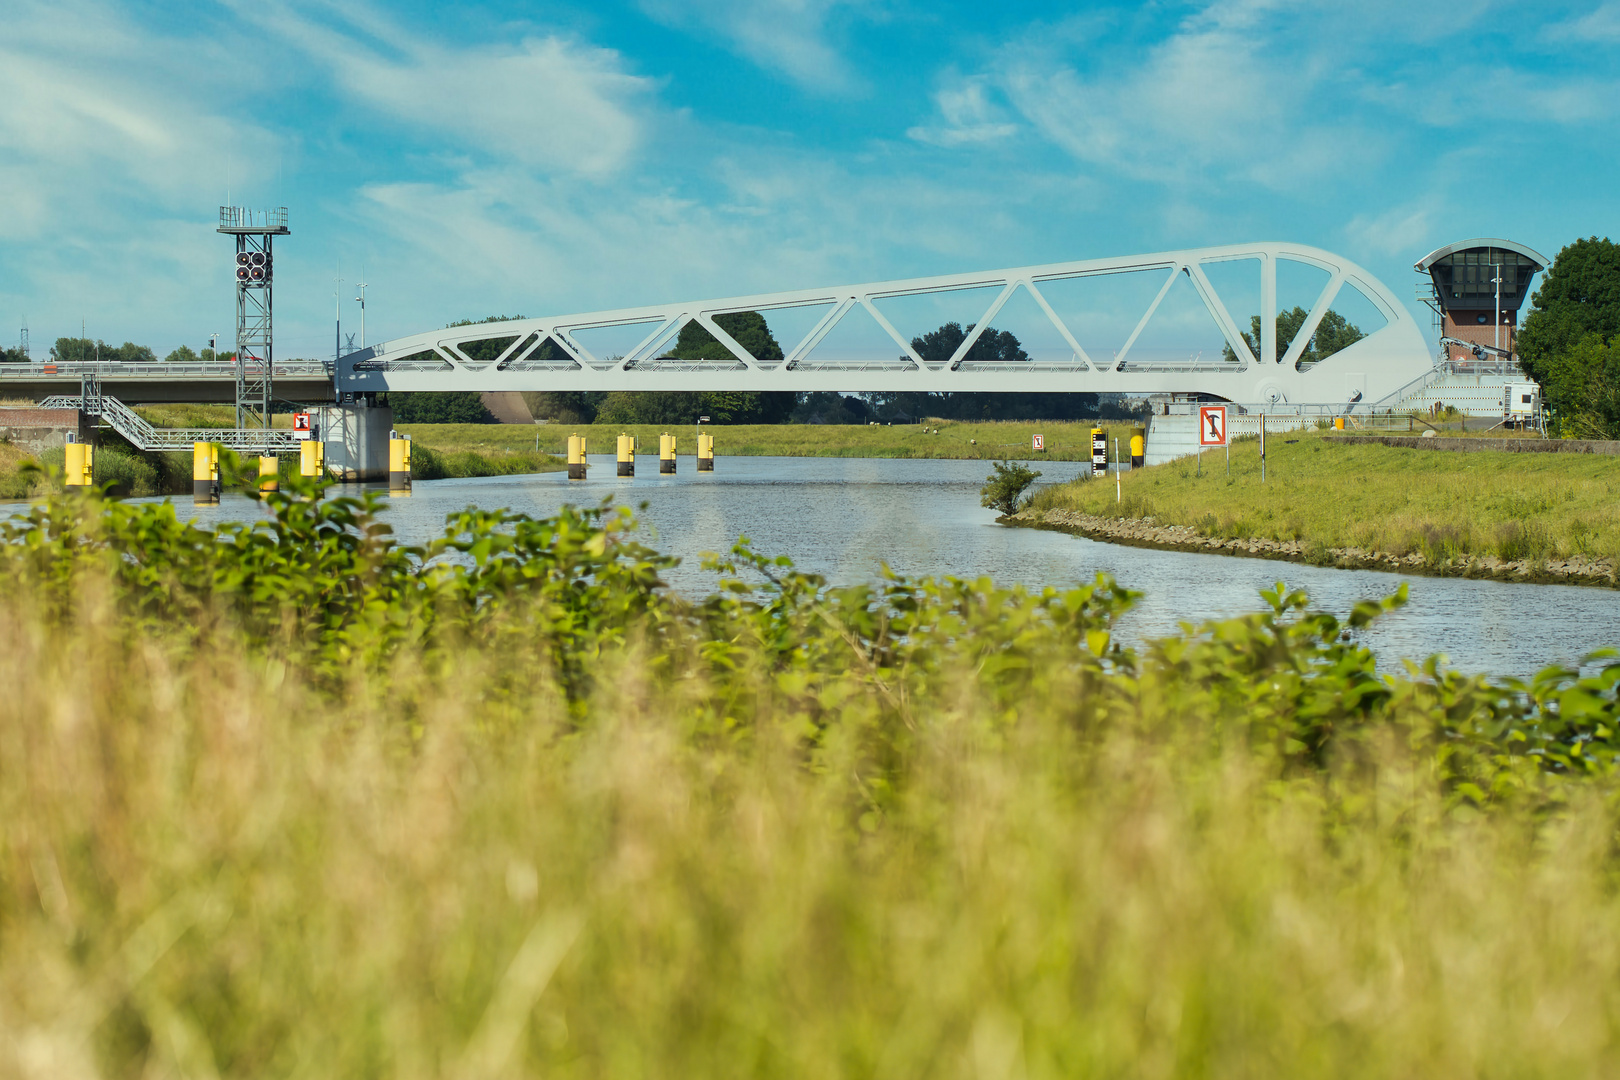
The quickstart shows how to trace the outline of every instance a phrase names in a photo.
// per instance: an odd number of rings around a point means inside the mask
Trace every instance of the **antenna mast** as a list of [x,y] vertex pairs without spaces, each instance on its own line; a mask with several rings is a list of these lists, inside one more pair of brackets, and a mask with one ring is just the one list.
[[360,347],[363,351],[366,346],[365,323],[365,291],[368,286],[364,281],[364,274],[362,267],[361,281],[356,284],[359,295],[355,298],[360,305]]
[[341,322],[341,288],[343,280],[341,276],[341,259],[339,258],[337,264],[337,275],[334,280],[335,340],[334,365],[341,359],[342,353]]

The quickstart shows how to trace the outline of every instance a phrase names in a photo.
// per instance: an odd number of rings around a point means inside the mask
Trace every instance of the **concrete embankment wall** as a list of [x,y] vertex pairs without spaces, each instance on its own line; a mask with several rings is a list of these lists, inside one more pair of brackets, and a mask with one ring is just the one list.
[[[1160,464],[1196,453],[1199,449],[1198,417],[1194,415],[1155,415],[1149,417],[1145,454],[1145,465]],[[1315,427],[1318,418],[1293,415],[1267,415],[1265,420],[1268,437],[1276,433]],[[1260,419],[1259,414],[1237,415],[1228,409],[1229,439],[1249,435],[1258,435]]]
[[1482,416],[1502,416],[1504,389],[1508,384],[1522,384],[1530,381],[1526,375],[1474,375],[1451,373],[1439,377],[1412,392],[1391,407],[1394,412],[1420,411],[1425,412],[1433,405],[1450,406],[1467,415]]
[[90,422],[77,409],[48,409],[24,407],[0,407],[0,438],[34,453],[64,445],[71,434],[77,442],[91,442],[92,432]]

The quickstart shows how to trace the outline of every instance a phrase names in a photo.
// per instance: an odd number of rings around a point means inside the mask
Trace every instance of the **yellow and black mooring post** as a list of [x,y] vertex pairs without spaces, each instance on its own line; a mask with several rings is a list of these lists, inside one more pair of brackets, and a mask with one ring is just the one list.
[[1108,463],[1108,453],[1106,432],[1103,428],[1095,427],[1091,431],[1091,459],[1093,476],[1102,476],[1106,474]]
[[677,471],[676,448],[676,437],[668,433],[660,434],[660,475],[673,475]]
[[259,459],[258,478],[259,490],[261,494],[279,491],[279,459],[273,455],[261,455]]
[[211,505],[219,502],[219,449],[216,443],[204,442],[194,442],[193,492],[195,505]]
[[586,447],[585,438],[576,434],[568,436],[567,451],[567,474],[569,480],[585,480],[587,472]]
[[310,438],[300,443],[300,476],[308,478],[323,476],[324,468],[324,443]]
[[621,477],[633,477],[635,473],[635,442],[634,437],[628,434],[622,433],[617,437],[617,475]]
[[389,454],[389,492],[394,495],[410,495],[412,485],[411,472],[411,445],[409,436],[390,431]]
[[92,485],[93,473],[93,446],[88,443],[71,441],[65,444],[64,477],[64,485],[69,488],[87,489]]
[[1130,463],[1133,470],[1145,466],[1145,427],[1139,426],[1132,429],[1130,441]]
[[700,472],[712,472],[714,468],[714,437],[706,433],[699,433],[697,437],[697,454],[696,469]]

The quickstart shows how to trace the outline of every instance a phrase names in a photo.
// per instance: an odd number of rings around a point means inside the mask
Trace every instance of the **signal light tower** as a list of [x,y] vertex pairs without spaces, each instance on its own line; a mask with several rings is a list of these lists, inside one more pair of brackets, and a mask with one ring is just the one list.
[[270,428],[271,415],[273,350],[273,237],[289,234],[286,207],[258,211],[235,206],[220,208],[219,233],[236,236],[236,253],[234,266],[236,307],[236,427]]

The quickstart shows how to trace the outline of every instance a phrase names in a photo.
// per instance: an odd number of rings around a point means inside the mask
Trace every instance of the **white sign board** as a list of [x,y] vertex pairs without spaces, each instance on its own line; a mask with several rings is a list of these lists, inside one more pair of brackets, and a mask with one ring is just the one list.
[[1032,437],[1032,450],[1041,452],[1044,448],[1043,434],[1034,434]]
[[1227,446],[1227,415],[1225,406],[1199,406],[1200,446]]

